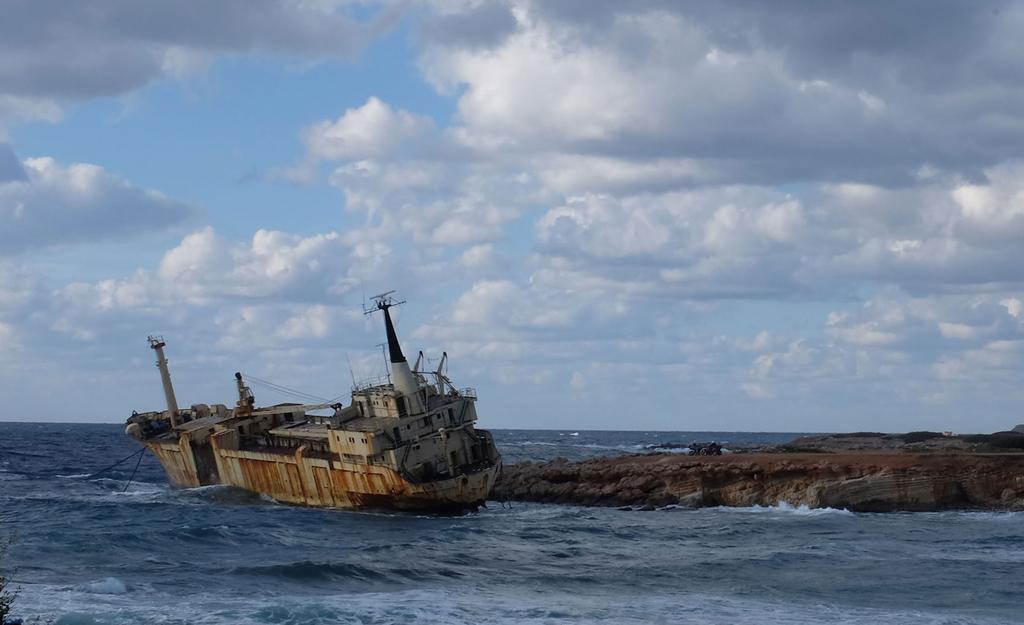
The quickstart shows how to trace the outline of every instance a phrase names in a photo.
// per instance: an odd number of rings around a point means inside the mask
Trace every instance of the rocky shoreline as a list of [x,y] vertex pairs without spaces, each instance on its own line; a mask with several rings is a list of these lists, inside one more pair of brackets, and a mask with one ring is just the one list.
[[796,506],[844,508],[853,511],[929,511],[945,509],[978,509],[1024,510],[1024,453],[915,453],[886,451],[851,453],[744,453],[713,457],[701,457],[676,454],[635,455],[570,462],[560,459],[544,463],[528,462],[506,465],[491,497],[497,500],[528,501],[595,506],[658,508],[672,505],[685,507],[778,505],[782,502]]

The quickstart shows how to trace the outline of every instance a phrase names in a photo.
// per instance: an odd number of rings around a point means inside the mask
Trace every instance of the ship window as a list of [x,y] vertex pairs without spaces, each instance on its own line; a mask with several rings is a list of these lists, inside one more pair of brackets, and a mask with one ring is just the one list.
[[354,443],[355,441],[353,437],[349,437],[348,439],[350,443]]
[[454,416],[454,412],[452,408],[449,408],[448,411],[448,415],[449,419],[452,419]]
[[368,441],[364,438],[362,438],[361,441],[362,443],[366,443]]
[[411,429],[411,424],[407,424],[406,427],[407,430]]
[[365,456],[354,454],[342,454],[342,460],[346,462],[361,464],[365,463]]

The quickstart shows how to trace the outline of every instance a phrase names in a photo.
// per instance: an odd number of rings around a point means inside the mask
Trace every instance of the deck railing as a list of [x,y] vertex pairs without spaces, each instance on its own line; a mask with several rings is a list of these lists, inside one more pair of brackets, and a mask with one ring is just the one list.
[[386,386],[391,384],[390,376],[385,375],[364,379],[357,382],[353,385],[353,391],[361,391],[380,386]]

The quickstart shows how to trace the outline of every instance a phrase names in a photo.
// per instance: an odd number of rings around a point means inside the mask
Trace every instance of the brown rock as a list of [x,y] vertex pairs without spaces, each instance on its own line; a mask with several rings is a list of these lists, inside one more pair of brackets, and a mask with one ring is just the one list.
[[891,453],[781,454],[750,454],[716,457],[695,457],[668,455],[603,458],[574,463],[561,459],[547,463],[506,465],[493,494],[496,499],[513,499],[593,505],[663,506],[673,504],[694,507],[712,505],[739,506],[789,504],[816,507],[838,507],[857,511],[932,510],[948,508],[977,508],[1020,509],[1024,503],[1024,454],[917,454],[895,452]]

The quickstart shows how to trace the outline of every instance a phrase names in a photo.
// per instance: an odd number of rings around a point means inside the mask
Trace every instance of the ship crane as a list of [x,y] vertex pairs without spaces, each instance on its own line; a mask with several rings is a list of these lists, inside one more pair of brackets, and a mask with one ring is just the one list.
[[254,409],[255,403],[254,395],[250,387],[245,384],[242,373],[236,371],[235,375],[237,391],[239,398],[236,405],[235,416],[241,416],[250,415]]

